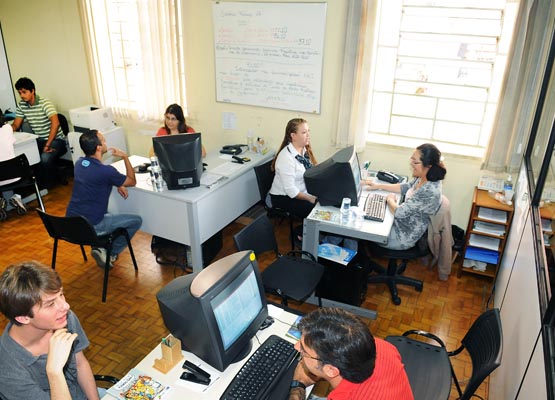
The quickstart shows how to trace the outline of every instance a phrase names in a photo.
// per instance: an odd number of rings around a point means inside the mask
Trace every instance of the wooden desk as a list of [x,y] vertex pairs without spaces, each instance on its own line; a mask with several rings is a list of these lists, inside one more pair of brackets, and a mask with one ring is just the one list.
[[[304,221],[303,230],[303,250],[311,253],[316,257],[318,253],[319,237],[321,232],[345,236],[351,238],[372,241],[378,243],[386,243],[393,224],[393,215],[387,207],[385,218],[383,222],[372,221],[364,219],[362,215],[357,216],[351,215],[348,222],[341,220],[340,215],[339,208],[329,206],[323,207],[318,204]],[[322,305],[328,307],[341,307],[365,318],[376,319],[377,315],[375,311],[352,305],[341,303],[327,299],[322,299]],[[331,213],[334,220],[328,221],[318,218],[318,213],[327,211]],[[366,198],[371,191],[363,191],[360,200],[360,213],[367,199]],[[307,301],[314,304],[318,304],[317,298],[313,295]],[[352,214],[357,214],[356,208],[352,206]],[[379,192],[387,193],[383,191],[373,191],[374,193]]]
[[[114,213],[131,213],[140,215],[144,221],[140,229],[151,234],[166,238],[191,247],[193,270],[198,273],[203,267],[201,244],[207,240],[261,200],[253,167],[268,161],[274,156],[274,152],[270,152],[265,155],[249,152],[244,154],[252,160],[244,164],[233,164],[228,160],[221,158],[217,151],[208,154],[204,161],[208,172],[228,166],[234,170],[228,177],[210,188],[203,186],[182,190],[165,190],[157,193],[152,186],[149,173],[137,174],[137,186],[128,188],[129,196],[125,201],[117,192],[117,188],[113,189],[110,197],[108,211]],[[144,157],[131,156],[130,161],[134,167],[150,160]],[[122,160],[111,164],[124,174],[125,168]]]
[[[180,375],[184,371],[181,367],[184,361],[180,362],[165,375],[152,367],[155,359],[161,358],[161,345],[156,346],[136,367],[138,369],[161,383],[172,387],[171,391],[163,400],[180,400],[184,399],[193,400],[199,399],[206,400],[211,400],[218,399],[238,372],[243,365],[259,346],[259,343],[263,343],[270,335],[274,334],[282,337],[294,343],[294,340],[284,335],[292,324],[293,324],[297,316],[272,305],[268,305],[269,313],[275,320],[272,326],[262,331],[258,331],[256,338],[253,338],[253,347],[249,355],[242,360],[229,366],[224,372],[212,374],[214,370],[203,361],[191,353],[183,351],[182,353],[186,359],[206,370],[214,376],[220,376],[210,387],[199,389],[205,389],[205,393],[193,389],[195,385],[179,379]],[[112,395],[106,394],[102,400],[109,400],[113,399]],[[198,388],[202,385],[196,385]]]

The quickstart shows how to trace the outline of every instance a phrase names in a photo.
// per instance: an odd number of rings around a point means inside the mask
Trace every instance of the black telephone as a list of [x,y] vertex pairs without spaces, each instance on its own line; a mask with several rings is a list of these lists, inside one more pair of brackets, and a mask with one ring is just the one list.
[[379,180],[394,184],[400,182],[400,178],[398,176],[391,172],[381,170],[377,173],[377,177]]
[[247,145],[243,144],[238,144],[234,145],[226,145],[221,148],[220,153],[224,154],[235,155],[241,154],[243,151],[243,147],[248,147]]

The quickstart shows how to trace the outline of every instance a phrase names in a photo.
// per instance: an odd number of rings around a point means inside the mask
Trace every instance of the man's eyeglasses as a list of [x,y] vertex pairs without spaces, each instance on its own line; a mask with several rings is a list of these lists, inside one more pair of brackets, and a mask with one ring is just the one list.
[[299,342],[300,346],[300,353],[302,357],[304,357],[312,359],[319,361],[323,361],[320,358],[309,355],[304,348],[301,342]]

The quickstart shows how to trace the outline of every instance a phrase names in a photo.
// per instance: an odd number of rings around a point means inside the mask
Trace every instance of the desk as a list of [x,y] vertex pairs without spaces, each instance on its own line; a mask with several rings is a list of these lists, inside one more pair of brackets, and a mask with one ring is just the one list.
[[[172,390],[163,400],[180,400],[184,399],[193,400],[197,399],[208,400],[218,399],[238,372],[241,367],[259,346],[259,340],[262,344],[270,335],[274,334],[282,337],[294,343],[294,340],[284,335],[298,316],[268,304],[269,314],[274,317],[275,321],[272,326],[262,331],[258,331],[257,336],[258,340],[253,337],[253,347],[249,355],[239,362],[230,365],[224,372],[220,373],[220,378],[216,381],[202,393],[190,389],[188,382],[181,381],[179,377],[183,371],[181,366],[185,360],[180,362],[165,375],[152,367],[155,359],[161,358],[161,345],[157,346],[135,367],[163,384],[172,386]],[[188,360],[204,369],[209,369],[206,363],[191,353],[183,351],[184,358]],[[102,400],[113,400],[113,397],[107,393]]]
[[31,166],[40,162],[40,157],[36,141],[37,136],[33,134],[25,132],[13,132],[16,140],[14,147],[15,156],[25,153]]
[[[248,152],[244,154],[252,160],[244,164],[231,164],[235,170],[224,180],[209,188],[205,186],[183,190],[165,190],[161,192],[154,191],[148,174],[137,174],[137,186],[128,188],[129,195],[125,201],[117,192],[117,188],[113,189],[110,197],[108,211],[114,213],[131,213],[140,215],[143,220],[142,231],[191,246],[193,272],[199,272],[203,267],[201,244],[237,218],[260,200],[257,182],[253,167],[272,159],[275,153],[271,152],[264,155]],[[208,165],[208,172],[231,161],[220,158],[219,152],[210,152],[204,160]],[[146,157],[130,156],[131,165],[136,166],[149,161]],[[122,160],[111,164],[121,172],[125,174],[125,166]]]
[[[393,224],[393,215],[387,207],[385,218],[383,222],[367,220],[359,216],[352,215],[348,223],[343,222],[339,216],[339,208],[328,206],[321,206],[318,204],[304,221],[303,228],[303,242],[302,249],[316,256],[318,252],[319,238],[320,232],[324,232],[359,239],[371,241],[378,243],[386,243]],[[341,303],[327,299],[322,299],[322,305],[328,307],[340,307],[348,310],[358,315],[366,318],[375,319],[377,315],[375,311],[370,310],[348,304]],[[325,221],[317,218],[317,213],[321,211],[329,211],[336,217],[337,221]],[[363,208],[370,191],[362,191],[359,203]],[[313,295],[307,301],[314,304],[318,304],[317,298]],[[374,193],[383,191],[371,191]],[[351,213],[359,212],[356,210]]]

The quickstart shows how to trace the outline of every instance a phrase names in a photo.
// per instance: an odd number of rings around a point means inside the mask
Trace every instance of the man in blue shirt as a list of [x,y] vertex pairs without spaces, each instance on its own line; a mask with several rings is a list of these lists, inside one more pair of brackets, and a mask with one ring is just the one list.
[[[113,186],[117,187],[118,192],[125,200],[128,196],[127,187],[136,185],[135,173],[126,153],[116,148],[111,148],[112,154],[123,159],[126,169],[126,175],[121,174],[113,166],[102,164],[102,155],[108,151],[104,136],[95,129],[82,134],[79,140],[81,148],[85,155],[75,163],[73,192],[65,216],[83,216],[92,224],[99,235],[108,234],[121,227],[126,228],[131,239],[142,224],[142,217],[132,214],[117,214],[107,213],[109,197]],[[123,237],[119,237],[113,244],[110,262],[112,266],[119,254],[128,245]],[[99,266],[103,268],[106,258],[106,249],[93,248],[91,254]]]

